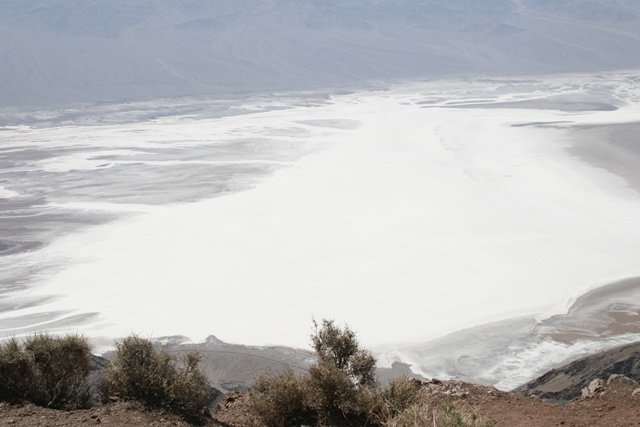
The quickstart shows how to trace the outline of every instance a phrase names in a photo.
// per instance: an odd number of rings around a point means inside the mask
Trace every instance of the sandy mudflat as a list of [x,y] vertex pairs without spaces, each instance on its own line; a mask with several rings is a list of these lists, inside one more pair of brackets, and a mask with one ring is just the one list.
[[589,101],[577,101],[571,102],[568,98],[555,100],[552,98],[547,99],[506,102],[480,103],[468,103],[447,105],[452,108],[468,108],[475,109],[479,108],[486,109],[519,109],[542,110],[555,110],[567,112],[596,111],[615,111],[618,107],[613,104]]
[[584,126],[575,127],[571,133],[572,137],[572,145],[568,151],[596,167],[603,168],[623,178],[629,186],[640,192],[640,122],[633,122],[629,123],[620,123]]
[[557,315],[543,321],[539,327],[555,340],[569,343],[588,338],[608,338],[628,334],[640,334],[640,306],[637,301],[640,291],[640,278],[632,278],[597,288],[579,297],[571,306],[567,314]]

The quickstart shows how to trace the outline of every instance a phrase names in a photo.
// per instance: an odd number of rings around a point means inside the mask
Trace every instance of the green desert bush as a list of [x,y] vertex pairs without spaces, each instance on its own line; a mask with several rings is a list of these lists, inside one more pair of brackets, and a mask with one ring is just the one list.
[[305,375],[297,375],[290,370],[276,375],[260,377],[254,384],[250,400],[250,408],[253,414],[267,426],[324,425],[338,426],[365,425],[376,425],[374,414],[378,407],[379,397],[376,393],[375,360],[369,352],[361,348],[355,333],[347,327],[341,328],[331,321],[325,320],[319,325],[314,322],[314,333],[310,336],[317,360]]
[[373,356],[366,350],[362,348],[355,333],[348,327],[341,328],[332,321],[324,319],[320,325],[314,321],[314,331],[311,337],[312,345],[315,351],[317,360],[315,364],[311,366],[308,373],[309,389],[312,402],[320,423],[328,425],[374,425],[371,409],[376,405],[363,405],[363,403],[371,403],[371,397],[375,396],[376,378],[375,374],[376,362]]
[[199,369],[200,355],[196,352],[190,352],[180,361],[165,351],[156,349],[150,340],[131,335],[116,344],[116,359],[108,370],[105,382],[105,389],[110,395],[114,395],[126,400],[134,400],[153,407],[160,407],[189,418],[200,418],[206,413],[206,409],[209,402],[209,388],[205,376]]
[[323,320],[320,326],[314,321],[314,332],[311,337],[313,347],[315,351],[318,361],[318,365],[324,365],[334,367],[342,372],[347,373],[354,384],[365,386],[375,386],[375,378],[376,362],[374,357],[366,350],[361,348],[356,335],[349,327],[340,328],[333,321],[327,320]]
[[59,337],[52,336],[45,334],[38,334],[29,337],[22,343],[15,339],[8,340],[0,345],[0,399],[8,401],[29,401],[38,405],[56,408],[68,408],[80,406],[84,400],[82,394],[88,373],[91,354],[91,348],[88,341],[85,337],[74,335]]

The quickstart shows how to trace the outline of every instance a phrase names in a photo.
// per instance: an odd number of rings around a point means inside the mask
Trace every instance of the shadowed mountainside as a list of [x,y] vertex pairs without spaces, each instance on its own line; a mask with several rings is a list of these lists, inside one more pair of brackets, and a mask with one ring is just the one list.
[[606,379],[615,374],[625,376],[635,380],[640,380],[640,342],[622,346],[574,361],[564,366],[550,371],[538,378],[516,389],[517,392],[528,395],[533,395],[550,400],[564,402],[580,397],[582,389],[586,387],[595,379]]
[[123,0],[0,0],[0,76],[0,106],[45,105],[84,101],[123,100],[201,94],[228,94],[251,91],[312,89],[377,79],[464,75],[540,73],[632,68],[640,65],[640,3],[629,0],[489,0],[480,2],[465,0],[232,0],[141,0],[134,2]]

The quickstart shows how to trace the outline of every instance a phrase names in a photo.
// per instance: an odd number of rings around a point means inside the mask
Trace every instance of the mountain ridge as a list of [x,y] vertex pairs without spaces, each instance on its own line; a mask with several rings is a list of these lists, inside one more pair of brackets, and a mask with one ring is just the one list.
[[241,93],[322,88],[358,84],[371,80],[592,71],[640,68],[640,3],[623,0],[600,1],[586,0],[491,0],[486,2],[427,0],[349,0],[345,1],[287,0],[228,0],[138,1],[133,3],[122,0],[0,0],[0,57],[0,106],[38,106],[84,102],[136,100],[163,97]]

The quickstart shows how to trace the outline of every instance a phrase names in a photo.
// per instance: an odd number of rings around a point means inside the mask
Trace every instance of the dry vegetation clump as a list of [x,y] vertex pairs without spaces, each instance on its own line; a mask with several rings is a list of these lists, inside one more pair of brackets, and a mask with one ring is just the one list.
[[317,424],[317,415],[311,398],[309,377],[298,375],[289,369],[273,377],[265,374],[258,377],[254,383],[250,404],[251,412],[265,425],[269,427],[282,426],[313,425]]
[[35,334],[20,342],[16,339],[10,339],[0,344],[0,400],[12,402],[21,402],[28,401],[41,406],[70,409],[86,405],[86,382],[91,354],[90,344],[85,337],[74,335],[59,337],[42,334]]
[[149,339],[145,339],[135,336],[130,336],[116,344],[116,359],[108,370],[105,382],[106,392],[126,400],[135,400],[151,407],[162,408],[190,419],[197,420],[208,416],[209,388],[205,376],[199,369],[200,355],[196,352],[189,353],[180,361],[163,350],[157,350]]
[[393,381],[386,387],[382,387],[377,384],[375,376],[376,363],[372,355],[361,347],[354,332],[347,327],[341,328],[331,321],[324,320],[321,325],[314,323],[315,329],[311,338],[317,359],[305,375],[296,375],[291,370],[275,375],[266,375],[259,378],[254,385],[249,401],[250,410],[261,423],[269,427],[303,425],[340,426],[381,426],[415,401],[419,393],[419,388],[412,380],[402,379]]
[[32,357],[25,352],[17,339],[13,338],[0,344],[0,400],[14,402],[26,401],[31,385],[30,378],[34,368]]
[[418,401],[397,414],[396,416],[390,419],[385,423],[385,427],[421,427],[425,426],[448,427],[492,427],[494,424],[486,420],[473,408],[454,403],[450,401],[444,401],[434,407],[422,402]]
[[492,427],[494,424],[486,420],[480,415],[476,409],[465,405],[457,405],[450,401],[445,401],[440,404],[438,409],[433,412],[433,415],[435,419],[435,424],[440,427]]
[[354,384],[362,386],[374,386],[376,382],[375,374],[376,362],[374,357],[366,350],[361,348],[355,333],[348,327],[343,328],[337,327],[333,321],[323,320],[320,327],[314,320],[314,332],[311,337],[313,349],[314,349],[318,360],[318,365],[324,365],[336,368],[348,376]]
[[422,395],[420,383],[408,377],[392,379],[386,387],[376,389],[373,401],[375,405],[370,412],[374,415],[375,419],[377,425],[387,426],[390,422],[413,406],[419,404]]
[[310,338],[316,355],[316,361],[305,374],[299,375],[290,370],[274,375],[263,375],[255,382],[247,403],[256,425],[271,427],[296,426],[325,426],[418,427],[428,426],[447,427],[482,427],[489,426],[473,409],[444,401],[432,406],[420,381],[408,378],[394,379],[385,386],[378,384],[375,376],[376,362],[372,355],[361,347],[354,332],[347,327],[341,328],[331,321],[325,320],[319,325],[314,322],[314,332]]
[[307,377],[310,398],[319,423],[326,425],[371,425],[371,410],[376,406],[374,402],[376,383],[375,372],[376,362],[373,356],[366,350],[361,347],[354,332],[348,327],[341,328],[331,321],[323,320],[321,326],[314,322],[314,331],[311,337],[312,345],[315,351],[317,360],[315,364],[310,367]]

